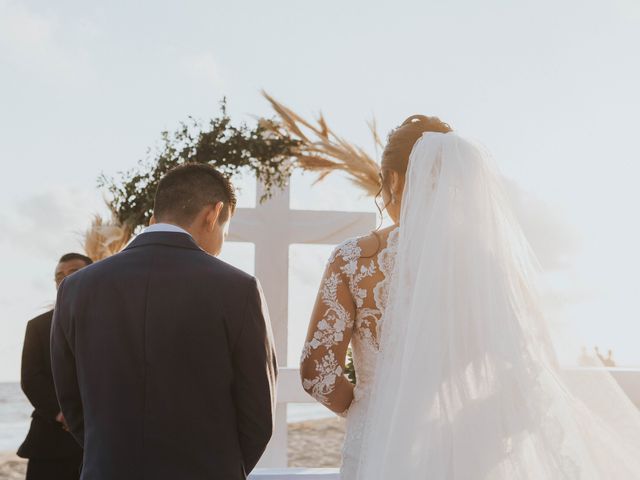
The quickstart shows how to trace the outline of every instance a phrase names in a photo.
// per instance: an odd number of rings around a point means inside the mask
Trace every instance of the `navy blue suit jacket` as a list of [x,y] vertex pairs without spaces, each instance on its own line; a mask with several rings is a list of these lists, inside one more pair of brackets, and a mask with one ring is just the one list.
[[67,278],[59,289],[51,335],[52,368],[58,399],[72,434],[84,449],[82,480],[244,479],[257,463],[272,434],[277,368],[268,316],[259,285],[253,277],[211,256],[199,248],[190,236],[182,233],[156,232],[141,234],[121,253],[87,267]]

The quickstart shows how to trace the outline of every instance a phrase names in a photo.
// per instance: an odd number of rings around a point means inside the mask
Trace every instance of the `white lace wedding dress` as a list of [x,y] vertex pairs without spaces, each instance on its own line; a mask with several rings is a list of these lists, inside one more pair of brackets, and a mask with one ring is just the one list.
[[312,365],[312,368],[303,369],[303,387],[320,402],[331,407],[340,382],[345,382],[344,365],[347,348],[351,341],[353,361],[357,377],[357,385],[354,391],[354,399],[348,410],[342,413],[347,419],[347,429],[343,451],[342,480],[349,480],[354,478],[359,459],[369,393],[373,381],[379,347],[378,338],[382,317],[387,301],[390,276],[393,270],[397,250],[398,228],[394,228],[385,238],[380,238],[380,249],[371,257],[363,256],[362,239],[356,238],[344,242],[335,249],[329,260],[322,282],[317,305],[302,356],[302,365]]
[[[342,472],[342,480],[640,480],[640,414],[607,371],[595,369],[572,373],[559,368],[537,287],[538,265],[504,194],[500,176],[484,148],[453,133],[427,133],[413,146],[403,195],[400,227],[381,237],[380,249],[371,247],[371,237],[350,240],[338,247],[330,259],[314,310],[301,365],[304,388],[322,403],[348,417]],[[344,373],[344,361],[351,341],[358,384],[354,392]]]
[[538,292],[539,267],[502,188],[502,179],[485,148],[454,133],[426,133],[415,145],[410,157],[403,194],[395,265],[385,309],[375,376],[369,388],[366,422],[363,431],[358,426],[360,456],[356,480],[640,480],[640,414],[606,370],[598,369],[570,372],[559,367],[545,316],[545,305]]

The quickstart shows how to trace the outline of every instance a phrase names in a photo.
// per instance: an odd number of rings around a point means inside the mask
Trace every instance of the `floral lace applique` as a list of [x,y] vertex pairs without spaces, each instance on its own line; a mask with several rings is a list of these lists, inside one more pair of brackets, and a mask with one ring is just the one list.
[[[344,359],[336,357],[336,350],[346,351],[346,343],[351,339],[358,380],[358,389],[364,390],[369,382],[369,377],[373,370],[378,349],[378,330],[388,293],[388,277],[393,271],[397,238],[397,229],[388,236],[387,245],[375,258],[363,258],[358,238],[348,240],[336,248],[329,259],[329,265],[321,285],[320,298],[322,303],[326,308],[316,323],[312,333],[305,343],[302,354],[302,362],[311,362],[312,368],[307,367],[307,375],[303,379],[303,387],[317,400],[327,405],[331,405],[331,395],[335,390],[337,380],[344,374],[343,365]],[[339,300],[353,302],[346,308]]]
[[[332,254],[329,260],[330,268],[339,256],[342,263],[338,270],[329,268],[322,282],[320,296],[322,302],[326,309],[322,317],[317,323],[311,339],[305,342],[302,354],[302,362],[312,357],[320,357],[313,359],[316,375],[312,378],[303,378],[303,388],[319,401],[326,404],[331,403],[328,397],[334,390],[336,381],[343,373],[343,369],[332,348],[344,341],[345,331],[353,329],[354,323],[351,315],[338,299],[338,290],[343,283],[343,276],[347,276],[351,285],[351,271],[357,268],[357,260],[360,256],[361,251],[356,239],[352,239],[337,247]],[[326,352],[313,353],[322,347]]]
[[339,274],[333,272],[323,281],[321,297],[324,304],[327,308],[324,316],[318,323],[312,339],[306,342],[303,349],[302,360],[306,359],[310,356],[311,352],[321,346],[326,348],[330,348],[343,340],[345,330],[353,328],[353,322],[349,314],[337,298],[337,289],[341,282]]
[[314,398],[323,403],[329,402],[327,396],[333,391],[337,378],[343,374],[343,371],[337,360],[333,351],[329,350],[320,360],[315,360],[316,370],[318,374],[314,379],[303,379],[303,388],[311,393]]

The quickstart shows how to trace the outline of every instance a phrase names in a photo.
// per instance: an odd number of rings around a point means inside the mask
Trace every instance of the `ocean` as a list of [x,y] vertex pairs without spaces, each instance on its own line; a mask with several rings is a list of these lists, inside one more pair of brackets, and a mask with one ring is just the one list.
[[15,451],[24,439],[29,425],[32,408],[22,391],[19,383],[0,383],[0,452]]
[[[32,407],[20,388],[20,383],[0,383],[0,452],[15,452],[24,439],[29,426]],[[329,418],[334,415],[321,404],[288,404],[287,421],[293,423],[309,420]]]

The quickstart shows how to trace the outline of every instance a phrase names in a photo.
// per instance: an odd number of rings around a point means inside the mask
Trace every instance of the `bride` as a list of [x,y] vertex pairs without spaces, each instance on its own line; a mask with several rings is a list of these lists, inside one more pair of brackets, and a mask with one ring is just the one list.
[[[640,479],[640,414],[606,371],[594,370],[570,373],[559,369],[536,288],[537,263],[502,191],[501,178],[483,148],[453,133],[448,125],[433,117],[411,116],[390,135],[382,157],[382,195],[394,226],[339,245],[329,260],[313,312],[300,366],[304,389],[333,411],[347,417],[347,433],[343,450],[342,480],[375,480],[392,479],[477,480]],[[344,375],[346,353],[351,343],[357,379],[355,388]]]

